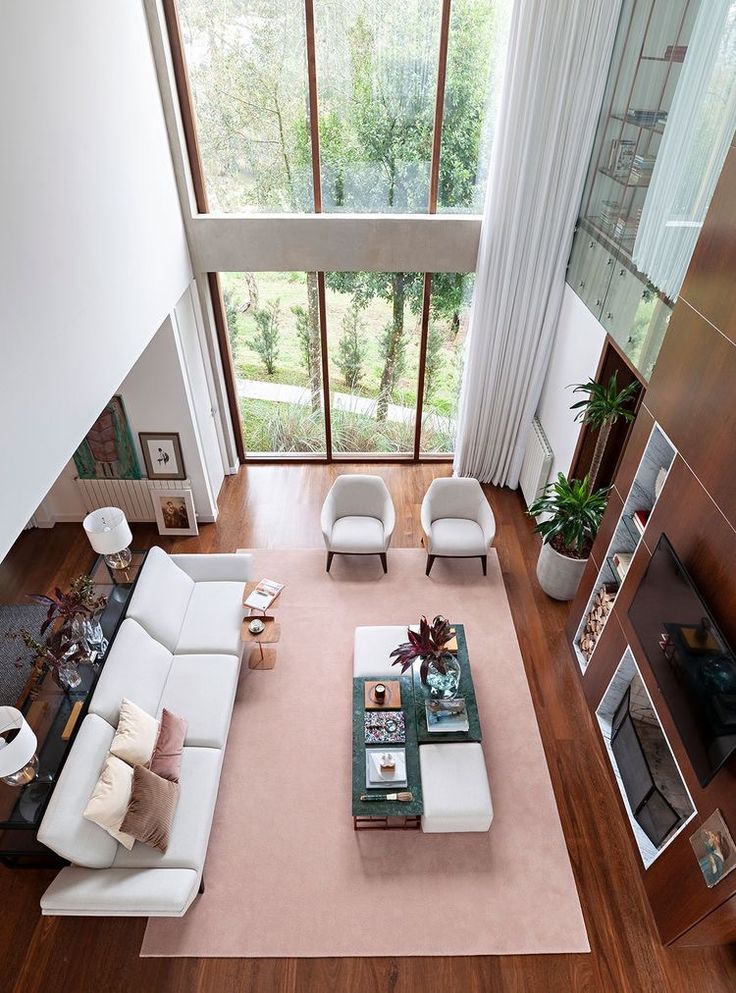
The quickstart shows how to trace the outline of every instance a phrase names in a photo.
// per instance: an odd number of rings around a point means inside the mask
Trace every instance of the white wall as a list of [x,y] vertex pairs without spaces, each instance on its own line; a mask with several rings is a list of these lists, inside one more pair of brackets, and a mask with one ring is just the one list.
[[[216,499],[224,477],[223,463],[209,408],[202,432],[192,390],[192,382],[203,383],[205,376],[201,352],[196,338],[184,347],[179,327],[190,325],[185,333],[190,337],[192,301],[188,290],[179,302],[174,312],[166,318],[129,373],[114,392],[122,396],[141,470],[145,472],[138,432],[178,432],[187,476],[191,481],[195,508],[199,521],[213,521],[217,515]],[[54,521],[81,521],[85,515],[85,509],[74,482],[76,471],[74,461],[69,461],[42,503],[45,511]],[[206,382],[201,401],[207,403]]]
[[567,387],[587,380],[595,376],[605,337],[605,330],[566,283],[558,326],[550,364],[538,409],[538,415],[554,453],[550,481],[560,472],[568,474],[581,426],[576,420],[569,406],[578,399]]
[[0,456],[3,474],[0,554],[2,558],[99,413],[190,282],[191,271],[144,12],[140,0],[66,0],[62,3],[27,2],[3,4],[0,38],[0,127],[3,149],[0,161],[3,214],[0,230]]

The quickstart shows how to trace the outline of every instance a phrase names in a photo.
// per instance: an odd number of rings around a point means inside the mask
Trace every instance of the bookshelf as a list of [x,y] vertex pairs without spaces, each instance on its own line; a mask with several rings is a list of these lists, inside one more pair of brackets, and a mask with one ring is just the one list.
[[[651,513],[664,488],[677,451],[659,424],[655,422],[653,426],[603,560],[573,639],[573,649],[581,671],[585,672],[595,654],[595,650],[611,615],[613,604],[620,588],[627,579],[618,575],[613,558],[622,553],[634,557],[646,533],[646,528],[641,533],[632,522],[632,515],[637,511]],[[586,639],[591,626],[591,612],[594,608],[598,592],[604,587],[611,598],[607,616],[598,619],[601,623],[595,632],[592,649],[586,648]]]
[[649,381],[673,306],[638,269],[633,259],[636,236],[662,139],[699,6],[699,0],[624,0],[571,256],[568,267],[568,283],[613,338],[645,382]]

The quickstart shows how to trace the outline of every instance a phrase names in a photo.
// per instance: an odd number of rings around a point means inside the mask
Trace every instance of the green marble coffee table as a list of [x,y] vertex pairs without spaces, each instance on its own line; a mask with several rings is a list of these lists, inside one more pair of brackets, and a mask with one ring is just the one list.
[[[423,811],[423,799],[419,760],[419,745],[428,743],[481,742],[482,734],[467,648],[464,625],[454,624],[458,646],[457,658],[460,664],[461,672],[458,696],[465,698],[469,727],[467,732],[430,732],[427,728],[425,706],[428,693],[419,680],[418,666],[400,677],[402,706],[406,727],[406,740],[403,746],[405,750],[407,774],[407,787],[367,789],[365,784],[366,748],[365,738],[364,715],[364,684],[378,679],[398,678],[394,676],[387,677],[385,672],[353,679],[352,811],[355,829],[396,827],[418,829]],[[405,790],[413,794],[413,801],[360,801],[360,795],[372,792],[399,792]]]
[[430,732],[427,727],[425,704],[427,700],[427,693],[421,683],[418,666],[413,667],[413,683],[415,711],[415,720],[418,743],[482,742],[482,733],[468,653],[464,628],[463,624],[454,624],[458,647],[456,658],[460,664],[461,672],[457,696],[464,699],[468,718],[469,728],[468,732]]
[[[353,751],[352,774],[352,810],[355,829],[383,827],[401,827],[418,829],[420,825],[419,819],[423,811],[423,805],[412,679],[411,675],[400,676],[402,708],[405,717],[406,739],[405,744],[393,746],[405,749],[407,785],[393,789],[387,784],[385,788],[367,790],[366,785],[366,747],[377,747],[365,744],[364,701],[364,683],[387,677],[379,675],[353,678]],[[411,802],[390,801],[360,801],[360,795],[370,792],[383,793],[409,791],[414,795]],[[390,823],[395,820],[404,820],[404,824]],[[387,750],[393,747],[387,744]]]

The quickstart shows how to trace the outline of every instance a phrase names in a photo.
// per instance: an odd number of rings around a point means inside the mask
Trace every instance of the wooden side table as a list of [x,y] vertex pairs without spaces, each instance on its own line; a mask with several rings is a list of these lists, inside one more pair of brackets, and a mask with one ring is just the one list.
[[[276,650],[274,646],[279,642],[281,634],[281,627],[278,621],[272,616],[263,614],[263,616],[254,615],[264,623],[264,630],[256,635],[249,630],[249,625],[254,618],[249,616],[244,617],[241,626],[241,641],[245,644],[255,643],[258,647],[258,654],[252,652],[249,661],[249,669],[274,669],[276,662]],[[268,646],[264,651],[264,645]]]

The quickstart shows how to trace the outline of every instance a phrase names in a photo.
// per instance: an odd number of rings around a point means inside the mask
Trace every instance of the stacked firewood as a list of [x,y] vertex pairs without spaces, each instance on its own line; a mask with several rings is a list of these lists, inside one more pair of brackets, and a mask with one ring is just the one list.
[[608,590],[605,585],[597,590],[593,598],[579,642],[580,649],[584,657],[589,661],[592,655],[598,639],[615,600],[615,593]]

